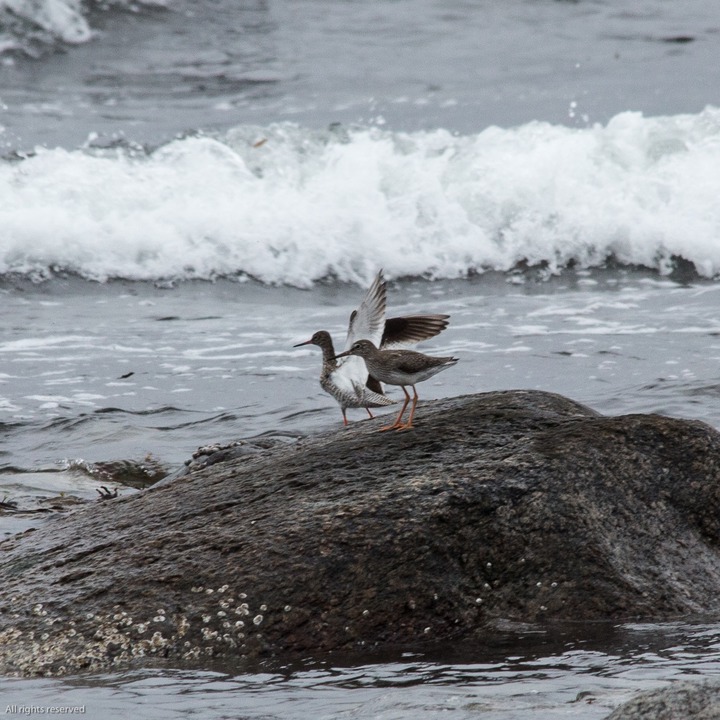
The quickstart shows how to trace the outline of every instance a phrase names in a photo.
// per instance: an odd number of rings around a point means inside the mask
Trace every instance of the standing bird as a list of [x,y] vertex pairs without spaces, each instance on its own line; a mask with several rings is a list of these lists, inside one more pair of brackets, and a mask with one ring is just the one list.
[[[405,401],[393,425],[382,427],[381,431],[394,429],[405,430],[413,428],[413,419],[418,399],[416,383],[426,380],[445,369],[457,363],[459,359],[452,357],[434,357],[410,350],[378,350],[370,340],[362,339],[354,342],[350,349],[335,357],[355,356],[363,359],[371,376],[387,384],[401,386],[406,396]],[[408,385],[412,387],[414,394],[412,407],[406,424],[401,422],[402,416],[411,398],[406,389]]]
[[[366,339],[383,348],[403,346],[434,337],[447,327],[449,316],[437,314],[400,317],[385,319],[387,285],[380,270],[365,295],[359,307],[351,313],[345,347],[349,349],[357,340]],[[328,332],[322,330],[314,333],[310,339],[293,347],[298,347],[310,344],[317,345],[322,349],[323,361],[320,379],[321,387],[336,399],[341,409],[344,425],[348,424],[346,413],[347,408],[365,408],[372,419],[371,409],[397,403],[385,395],[379,380],[369,373],[363,358],[349,356],[337,362],[332,339]]]

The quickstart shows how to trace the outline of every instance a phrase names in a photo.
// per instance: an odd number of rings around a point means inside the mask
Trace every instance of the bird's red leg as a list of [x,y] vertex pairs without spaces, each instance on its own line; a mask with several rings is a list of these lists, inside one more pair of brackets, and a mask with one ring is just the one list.
[[348,422],[345,409],[342,409],[343,421],[344,426],[348,426]]
[[393,425],[389,425],[381,428],[380,432],[393,429],[399,429],[403,427],[401,420],[403,414],[411,398],[406,389],[405,386],[401,386],[405,394],[406,398],[402,407]]
[[411,429],[414,427],[412,423],[414,415],[418,400],[418,396],[417,391],[414,385],[412,385],[414,394],[413,402],[409,416],[408,420],[405,424],[401,424],[398,428],[398,430],[404,430]]

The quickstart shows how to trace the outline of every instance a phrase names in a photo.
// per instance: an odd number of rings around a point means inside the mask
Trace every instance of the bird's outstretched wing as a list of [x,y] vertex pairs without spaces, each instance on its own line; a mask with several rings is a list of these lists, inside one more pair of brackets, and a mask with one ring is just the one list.
[[[436,336],[447,328],[450,315],[439,314],[407,316],[385,319],[387,284],[380,270],[364,297],[359,307],[351,313],[345,348],[347,351],[357,340],[364,339],[370,340],[375,346],[384,350],[388,349],[405,348]],[[369,375],[363,360],[358,357],[351,356],[342,359],[336,372],[346,380],[360,386],[366,386],[368,392],[384,396],[382,384],[375,378]]]
[[442,314],[409,316],[390,318],[386,320],[380,346],[382,350],[408,347],[436,336],[447,328],[450,316]]
[[364,297],[358,308],[351,313],[345,349],[349,349],[356,340],[369,339],[376,347],[380,346],[385,326],[386,294],[386,282],[383,277],[382,269],[380,270]]

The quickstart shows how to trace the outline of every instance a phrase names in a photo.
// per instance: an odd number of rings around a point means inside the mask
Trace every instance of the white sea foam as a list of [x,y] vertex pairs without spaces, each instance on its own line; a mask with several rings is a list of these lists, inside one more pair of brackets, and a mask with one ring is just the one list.
[[83,14],[80,0],[0,0],[0,13],[10,13],[12,17],[26,22],[29,27],[39,28],[54,37],[64,42],[72,44],[86,42],[92,35],[91,30]]
[[[87,17],[89,3],[84,3],[79,0],[0,0],[0,48],[0,53],[9,50],[24,50],[36,55],[38,51],[33,45],[51,45],[57,42],[72,44],[80,44],[89,41],[94,34]],[[106,7],[132,8],[141,5],[166,6],[165,0],[105,0],[102,4]]]
[[490,269],[504,271],[523,263],[542,264],[555,272],[571,262],[594,267],[612,256],[621,262],[669,271],[672,256],[684,257],[706,278],[720,273],[720,108],[709,108],[696,115],[649,118],[629,111],[615,116],[607,125],[578,129],[535,122],[511,129],[492,127],[474,135],[456,136],[446,131],[399,133],[373,128],[339,129],[317,132],[289,125],[237,128],[224,136],[181,138],[148,154],[128,151],[41,149],[24,160],[0,163],[0,272],[42,277],[55,270],[71,271],[88,278],[175,279],[249,275],[265,282],[306,286],[327,275],[365,283],[380,266],[391,276],[457,277]]
[[64,335],[62,336],[54,336],[43,338],[30,337],[17,340],[0,343],[0,353],[7,353],[43,351],[59,346],[66,345],[73,347],[78,347],[83,346],[87,347],[92,338],[88,336]]

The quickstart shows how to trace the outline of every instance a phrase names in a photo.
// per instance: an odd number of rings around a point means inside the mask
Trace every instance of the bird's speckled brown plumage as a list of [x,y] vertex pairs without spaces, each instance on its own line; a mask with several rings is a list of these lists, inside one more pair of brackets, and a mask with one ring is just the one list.
[[[346,348],[351,347],[355,341],[367,339],[383,348],[401,347],[434,337],[448,326],[449,316],[441,314],[402,316],[385,319],[387,284],[380,271],[365,295],[359,307],[351,313],[346,343]],[[344,424],[348,425],[346,408],[365,408],[372,418],[370,409],[396,403],[385,396],[380,379],[373,375],[361,358],[348,357],[345,361],[337,362],[332,339],[327,331],[316,331],[310,339],[294,347],[311,344],[322,348],[323,362],[320,377],[320,386],[336,399],[341,408]]]
[[[356,356],[364,359],[370,375],[387,384],[401,386],[405,394],[405,401],[393,425],[387,426],[381,430],[397,429],[403,430],[412,428],[414,415],[418,399],[416,384],[457,363],[457,357],[436,357],[410,350],[378,350],[370,340],[359,340],[347,351],[336,356],[337,359],[346,356]],[[414,393],[412,407],[406,424],[400,420],[410,400],[410,396],[405,388],[411,385]]]

